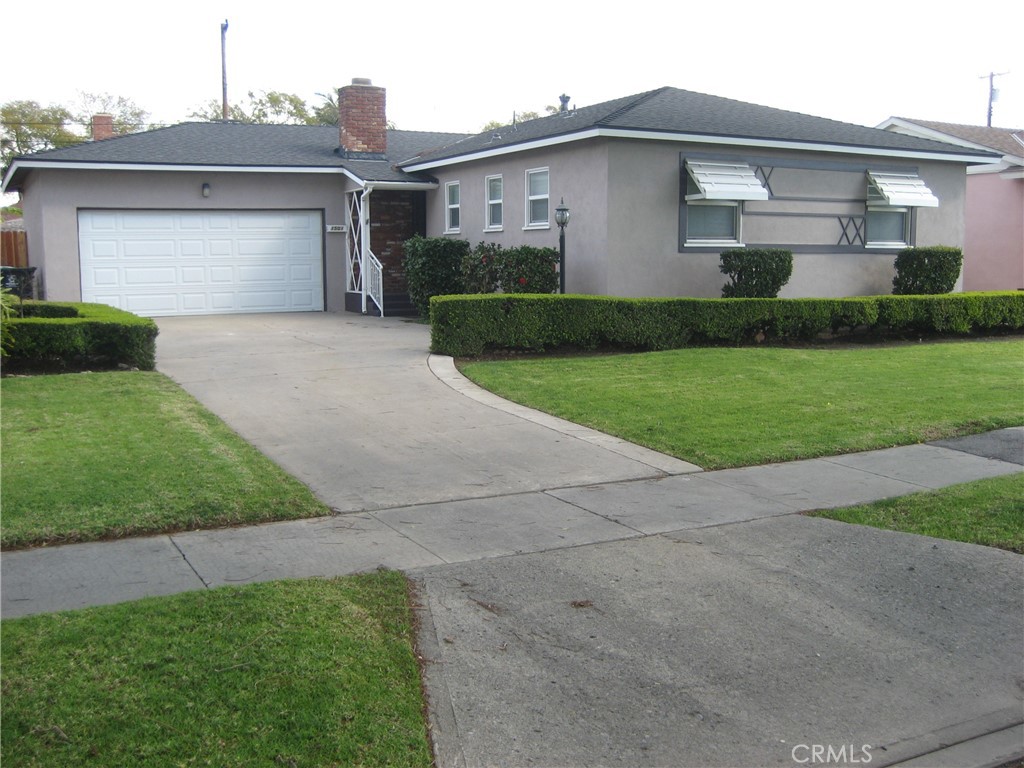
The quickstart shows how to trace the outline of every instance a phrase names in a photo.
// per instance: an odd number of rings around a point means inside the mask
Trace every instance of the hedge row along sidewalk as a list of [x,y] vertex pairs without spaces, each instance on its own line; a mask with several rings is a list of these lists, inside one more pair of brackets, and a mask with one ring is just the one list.
[[824,336],[847,337],[857,334],[882,339],[917,335],[958,335],[1018,332],[1024,328],[1024,292],[993,292],[921,296],[886,296],[831,299],[702,299],[688,298],[636,299],[574,295],[506,295],[436,296],[431,299],[431,351],[457,357],[478,355],[490,350],[520,350],[541,351],[556,348],[592,349],[608,346],[632,350],[660,350],[719,344],[745,344],[767,341],[783,343],[804,342]]
[[149,371],[155,369],[156,339],[159,329],[154,321],[103,304],[27,301],[13,306],[11,316],[3,320],[5,333],[4,372],[45,372],[123,367]]

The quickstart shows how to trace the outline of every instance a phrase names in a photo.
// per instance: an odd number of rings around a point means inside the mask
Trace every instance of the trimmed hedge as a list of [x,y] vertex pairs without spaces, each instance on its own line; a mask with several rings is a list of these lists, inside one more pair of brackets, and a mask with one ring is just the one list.
[[697,299],[693,298],[643,299],[571,295],[516,295],[438,296],[431,300],[432,352],[454,356],[475,356],[490,350],[542,350],[566,347],[585,350],[608,346],[626,349],[659,350],[702,345],[808,341],[825,334],[848,335],[856,331],[884,338],[913,333],[968,333],[1018,331],[1024,329],[1024,292],[1000,292],[911,297],[890,296],[810,299]]
[[3,359],[6,372],[70,370],[128,367],[152,371],[155,366],[155,345],[158,329],[154,321],[103,304],[24,301],[24,317],[13,316],[4,322],[9,328],[12,341],[8,356]]

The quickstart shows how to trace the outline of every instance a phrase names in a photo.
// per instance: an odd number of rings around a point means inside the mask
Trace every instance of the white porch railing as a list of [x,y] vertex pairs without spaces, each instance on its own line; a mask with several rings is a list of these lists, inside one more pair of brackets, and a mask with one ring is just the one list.
[[383,266],[370,249],[369,204],[369,196],[372,188],[347,193],[349,199],[347,207],[348,237],[347,292],[361,294],[362,312],[367,313],[367,297],[376,305],[382,317],[384,316],[383,285]]
[[[369,296],[377,306],[380,312],[380,316],[384,317],[383,282],[383,268],[381,263],[368,247],[364,252],[365,257],[365,265],[367,268],[368,285],[366,296]],[[363,310],[365,314],[366,309],[364,296],[364,305]]]

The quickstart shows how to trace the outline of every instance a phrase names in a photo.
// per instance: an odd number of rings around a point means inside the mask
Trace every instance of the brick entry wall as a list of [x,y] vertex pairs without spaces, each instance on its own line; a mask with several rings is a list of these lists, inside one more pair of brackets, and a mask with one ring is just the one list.
[[402,264],[404,253],[403,242],[416,234],[425,235],[425,193],[377,190],[373,193],[370,200],[371,229],[370,233],[371,249],[383,265],[384,294],[407,293],[407,285]]

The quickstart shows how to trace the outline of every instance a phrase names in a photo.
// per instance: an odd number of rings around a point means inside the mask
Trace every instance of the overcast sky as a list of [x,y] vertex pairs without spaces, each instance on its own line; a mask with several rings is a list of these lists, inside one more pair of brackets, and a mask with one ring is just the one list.
[[46,104],[74,104],[79,90],[130,97],[158,123],[181,122],[200,105],[221,98],[220,23],[228,19],[227,48],[229,99],[238,101],[248,90],[293,92],[308,100],[361,76],[387,89],[388,117],[401,129],[476,132],[490,120],[510,121],[513,111],[542,110],[564,92],[579,107],[667,85],[863,125],[875,125],[891,115],[979,125],[986,122],[989,72],[1000,73],[992,125],[1024,128],[1024,56],[1020,52],[1024,2],[983,0],[955,4],[865,0],[853,3],[732,0],[728,2],[524,0],[502,3],[445,0],[344,2],[325,0],[177,0],[173,3],[56,1],[21,4],[8,23],[0,48],[5,64],[1,100],[30,99]]

